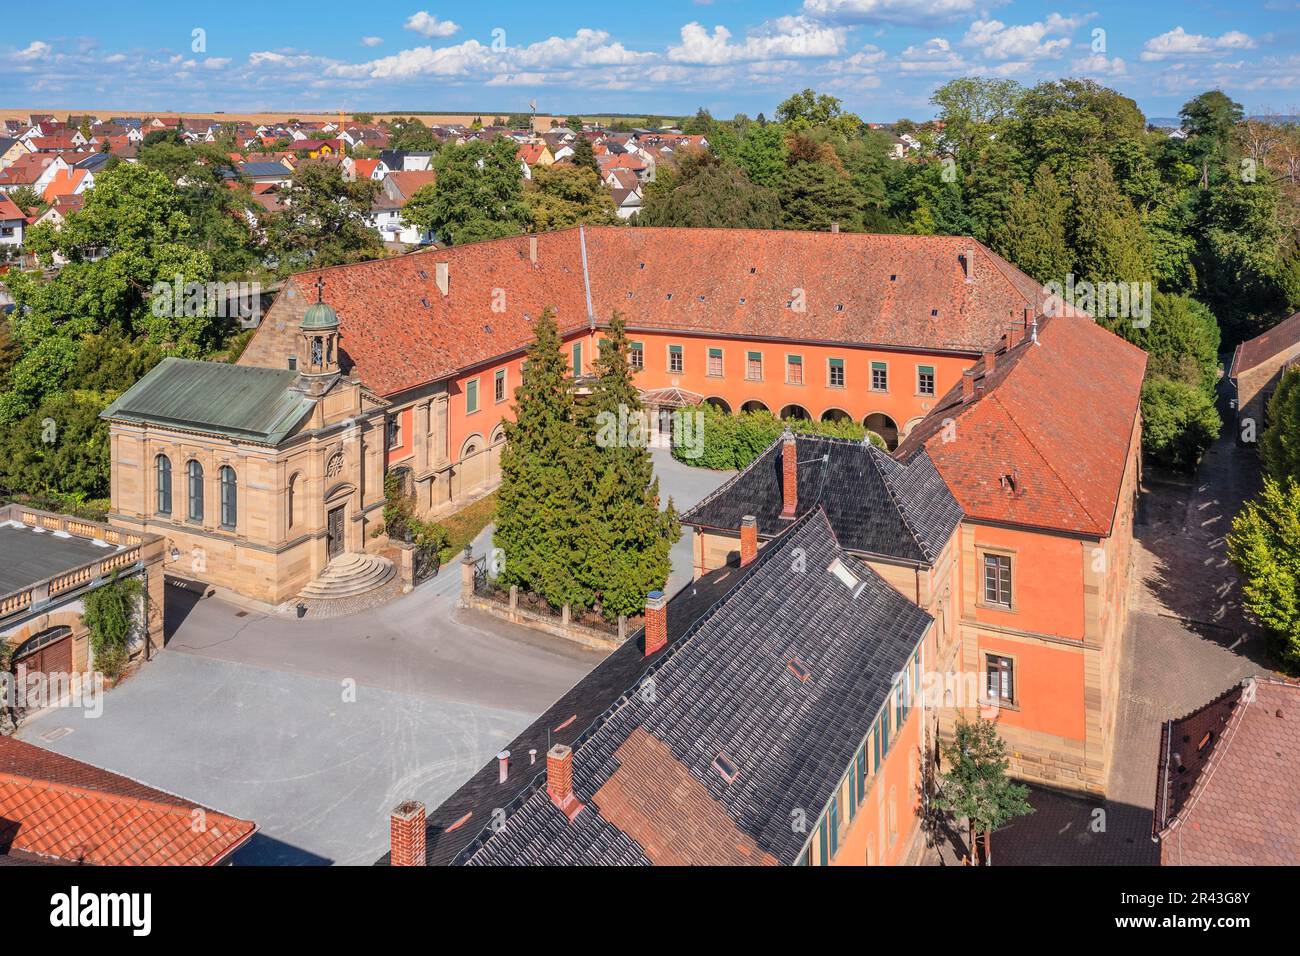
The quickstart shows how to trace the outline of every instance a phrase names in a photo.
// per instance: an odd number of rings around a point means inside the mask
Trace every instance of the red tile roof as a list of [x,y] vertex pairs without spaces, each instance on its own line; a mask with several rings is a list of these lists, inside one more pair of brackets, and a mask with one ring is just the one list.
[[1300,347],[1300,312],[1297,312],[1260,335],[1239,344],[1235,350],[1229,376],[1234,378],[1241,372],[1254,368],[1279,353]]
[[[969,238],[751,230],[590,227],[538,235],[538,262],[529,263],[529,237],[512,237],[300,274],[293,279],[300,293],[313,298],[317,274],[325,278],[324,296],[341,317],[341,346],[363,382],[382,396],[408,390],[527,346],[533,336],[531,320],[554,305],[561,330],[570,331],[588,323],[588,282],[591,310],[600,322],[619,310],[632,330],[662,330],[973,353],[997,340],[1012,317],[1042,303],[1039,285]],[[450,289],[445,298],[434,284],[435,261],[449,263]],[[491,312],[491,289],[506,290],[507,312]],[[966,282],[962,256],[973,252],[974,281]],[[807,306],[802,312],[789,306],[801,289]],[[275,335],[274,323],[263,323],[261,335]],[[390,173],[390,179],[430,174]]]
[[1255,679],[1251,685],[1234,687],[1199,710],[1179,720],[1169,721],[1162,731],[1153,832],[1160,838],[1162,865],[1300,865],[1300,686],[1267,679]]
[[11,200],[6,196],[0,193],[0,221],[26,220],[26,214]]
[[548,148],[543,144],[530,144],[526,143],[519,146],[516,153],[516,158],[531,167],[540,161],[544,152]]
[[0,737],[0,849],[59,861],[105,865],[209,865],[220,862],[252,836],[257,826],[102,769],[10,738]]
[[364,180],[372,178],[373,173],[379,164],[380,160],[376,159],[355,159],[353,162],[353,175],[358,180]]
[[436,177],[436,172],[431,170],[423,171],[397,171],[389,172],[386,177],[397,190],[403,198],[408,199],[420,188],[434,181]]
[[1040,317],[1037,345],[1027,337],[1011,350],[997,353],[991,374],[982,360],[974,366],[975,397],[963,402],[961,382],[951,389],[900,445],[895,455],[905,461],[924,446],[967,516],[977,519],[1098,536],[1109,535],[1119,500],[1137,418],[1147,354],[1085,317]]

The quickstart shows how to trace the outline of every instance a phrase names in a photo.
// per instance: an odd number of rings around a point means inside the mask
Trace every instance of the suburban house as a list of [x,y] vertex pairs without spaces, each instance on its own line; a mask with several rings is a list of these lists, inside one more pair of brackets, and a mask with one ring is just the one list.
[[28,187],[38,194],[42,194],[54,177],[61,172],[65,172],[71,167],[62,154],[53,153],[30,153],[0,171],[0,193],[7,193],[24,186]]
[[1280,380],[1282,372],[1300,359],[1300,312],[1297,312],[1261,334],[1237,345],[1227,375],[1234,392],[1239,438],[1243,436],[1247,421],[1252,422],[1253,436],[1244,440],[1257,441],[1267,423],[1266,418],[1267,405]]
[[94,669],[93,653],[83,617],[85,596],[117,577],[140,577],[148,598],[141,610],[143,625],[131,655],[147,659],[163,647],[163,586],[164,540],[157,535],[132,531],[15,504],[0,506],[0,641],[4,644],[11,671],[47,675],[83,674]]
[[385,241],[403,246],[412,246],[433,241],[431,235],[408,223],[402,218],[402,210],[411,197],[422,187],[434,181],[435,173],[431,171],[416,171],[389,172],[382,180],[380,193],[373,202],[371,210],[371,223]]
[[1152,835],[1159,844],[1161,866],[1297,866],[1300,860],[1300,685],[1258,677],[1241,682],[1193,713],[1166,721],[1161,729]]
[[0,864],[131,866],[212,866],[229,864],[234,853],[249,842],[257,831],[256,825],[118,774],[9,737],[0,737]]
[[402,803],[391,816],[392,865],[855,865],[907,863],[921,848],[918,808],[927,715],[919,690],[934,621],[840,544],[824,507],[815,503],[762,550],[748,537],[738,562],[704,576],[669,601],[658,591],[648,597],[642,630],[634,634],[427,818],[423,806],[414,800]]
[[0,193],[0,246],[22,246],[27,220],[25,213],[11,200],[6,196]]
[[520,145],[516,153],[516,157],[520,162],[522,173],[524,179],[532,179],[532,169],[537,166],[548,166],[554,164],[555,159],[550,150],[544,142],[538,143],[527,143]]

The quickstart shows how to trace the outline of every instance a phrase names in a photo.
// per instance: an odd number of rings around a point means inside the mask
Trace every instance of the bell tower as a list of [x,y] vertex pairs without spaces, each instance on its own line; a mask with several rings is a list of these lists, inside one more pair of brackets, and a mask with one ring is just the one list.
[[298,370],[302,376],[317,378],[338,374],[340,370],[338,349],[339,321],[335,310],[323,302],[324,278],[318,276],[316,283],[317,301],[306,309],[299,330],[298,359]]

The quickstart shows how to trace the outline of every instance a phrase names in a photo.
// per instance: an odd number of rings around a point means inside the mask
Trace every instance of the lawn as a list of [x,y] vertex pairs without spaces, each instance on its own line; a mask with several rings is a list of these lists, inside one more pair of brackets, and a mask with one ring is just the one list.
[[463,551],[466,545],[473,541],[483,529],[494,518],[498,494],[494,492],[459,511],[439,520],[439,522],[448,532],[449,542],[440,555],[441,561],[445,563]]

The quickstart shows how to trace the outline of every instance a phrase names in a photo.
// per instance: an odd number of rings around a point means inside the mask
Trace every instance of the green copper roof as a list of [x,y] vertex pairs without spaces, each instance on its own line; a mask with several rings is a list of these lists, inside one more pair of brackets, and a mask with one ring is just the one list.
[[300,326],[302,331],[330,330],[338,328],[339,322],[337,314],[333,308],[322,302],[317,302],[307,308]]
[[299,376],[293,371],[167,357],[101,413],[103,419],[172,427],[272,445],[278,444],[301,422],[314,402],[291,387]]

